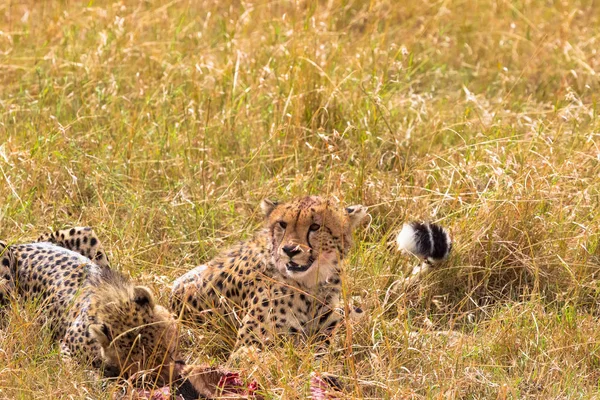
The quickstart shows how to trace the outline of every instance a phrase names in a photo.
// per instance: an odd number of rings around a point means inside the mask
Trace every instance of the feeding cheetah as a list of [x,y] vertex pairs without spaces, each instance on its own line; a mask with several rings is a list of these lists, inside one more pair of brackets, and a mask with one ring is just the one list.
[[42,242],[10,245],[0,242],[0,301],[5,303],[12,296],[38,302],[49,324],[56,339],[60,341],[62,353],[68,356],[74,356],[102,370],[106,377],[127,376],[141,370],[153,369],[163,379],[169,374],[169,368],[162,368],[176,360],[178,337],[176,321],[166,309],[156,304],[152,292],[144,286],[137,286],[123,275],[111,269],[101,245],[91,228],[73,228],[41,236]]

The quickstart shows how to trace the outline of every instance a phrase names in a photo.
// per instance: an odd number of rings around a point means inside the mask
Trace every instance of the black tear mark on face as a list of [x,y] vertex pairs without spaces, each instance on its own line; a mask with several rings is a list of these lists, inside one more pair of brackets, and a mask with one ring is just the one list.
[[309,229],[306,236],[306,241],[308,245],[310,253],[311,251],[311,254],[314,248],[310,240],[310,237],[311,233],[316,233],[316,231],[313,231]]

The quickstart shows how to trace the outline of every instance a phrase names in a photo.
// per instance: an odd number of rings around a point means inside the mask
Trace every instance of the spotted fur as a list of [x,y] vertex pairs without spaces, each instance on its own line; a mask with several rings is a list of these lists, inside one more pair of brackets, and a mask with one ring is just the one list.
[[101,243],[93,230],[89,227],[75,227],[73,228],[65,229],[43,234],[38,238],[37,242],[49,242],[76,252],[90,259],[103,268],[109,269],[110,265],[106,254]]
[[14,256],[11,251],[9,251],[7,246],[5,242],[0,242],[0,306],[8,302],[11,294],[14,290],[14,279],[12,273],[12,271],[14,268],[15,261]]
[[359,205],[343,209],[332,200],[312,196],[281,204],[267,200],[263,201],[262,208],[266,218],[266,226],[252,239],[234,246],[207,263],[188,272],[174,282],[171,300],[174,311],[196,321],[205,321],[206,312],[228,317],[237,330],[236,350],[246,347],[261,347],[278,337],[287,335],[320,336],[327,337],[343,318],[340,299],[341,289],[341,268],[352,244],[352,230],[366,217],[366,208]]
[[[73,356],[103,370],[106,376],[127,376],[143,369],[157,369],[159,375],[167,374],[167,368],[160,368],[175,359],[178,338],[175,320],[166,309],[155,303],[153,295],[148,288],[135,285],[123,275],[109,268],[105,257],[94,261],[75,251],[46,241],[41,243],[16,244],[8,246],[1,244],[0,264],[4,275],[8,270],[9,290],[7,294],[23,300],[36,302],[49,323],[55,339],[59,341],[64,355]],[[75,248],[88,255],[99,254],[102,248],[92,230],[88,228],[75,228],[42,237]],[[61,232],[69,233],[63,237]]]

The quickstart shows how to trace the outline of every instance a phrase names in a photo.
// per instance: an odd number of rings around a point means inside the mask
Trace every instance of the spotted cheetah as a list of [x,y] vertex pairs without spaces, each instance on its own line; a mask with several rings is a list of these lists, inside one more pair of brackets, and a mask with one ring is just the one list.
[[[283,335],[327,338],[344,317],[340,298],[342,286],[341,277],[342,266],[352,245],[352,232],[367,215],[366,207],[359,205],[342,208],[333,200],[315,196],[311,196],[280,204],[266,199],[260,204],[266,220],[265,228],[257,233],[255,237],[232,247],[205,264],[197,267],[177,279],[173,284],[171,302],[174,312],[180,313],[183,317],[198,321],[206,321],[205,313],[230,316],[230,321],[237,327],[237,339],[234,349],[234,354],[241,349],[260,348]],[[363,310],[355,309],[357,316]]]
[[152,293],[148,288],[134,284],[122,274],[111,269],[101,245],[91,228],[73,228],[41,236],[43,242],[20,244],[0,244],[0,274],[4,300],[9,296],[37,302],[48,322],[56,340],[60,341],[61,351],[66,357],[75,357],[101,370],[106,377],[129,376],[141,370],[154,369],[158,378],[167,378],[169,368],[161,368],[176,360],[178,337],[176,321],[167,309],[156,304]]

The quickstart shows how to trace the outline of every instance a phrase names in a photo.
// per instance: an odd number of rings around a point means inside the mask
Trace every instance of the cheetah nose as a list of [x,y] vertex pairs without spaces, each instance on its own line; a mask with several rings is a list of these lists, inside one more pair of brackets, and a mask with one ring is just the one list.
[[302,252],[298,245],[284,245],[282,249],[284,252],[290,259],[296,255]]

